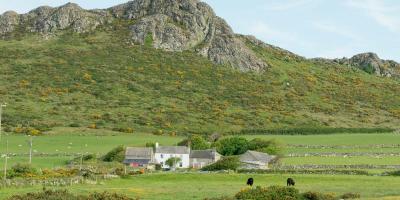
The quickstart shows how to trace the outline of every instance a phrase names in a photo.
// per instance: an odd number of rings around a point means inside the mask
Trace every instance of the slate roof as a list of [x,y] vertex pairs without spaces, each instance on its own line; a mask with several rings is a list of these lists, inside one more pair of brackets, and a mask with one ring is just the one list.
[[128,160],[136,160],[145,159],[152,160],[153,156],[153,148],[143,147],[127,147],[126,150],[125,155],[125,159]]
[[240,161],[243,162],[260,162],[267,163],[274,159],[277,156],[273,156],[266,153],[264,153],[253,151],[247,151],[247,152],[241,155],[240,157]]
[[190,149],[188,147],[184,146],[160,146],[156,148],[156,153],[171,154],[190,154]]
[[211,149],[207,149],[209,150],[192,150],[190,154],[190,158],[203,159],[214,159],[216,155],[218,155],[219,154],[215,151],[217,150]]

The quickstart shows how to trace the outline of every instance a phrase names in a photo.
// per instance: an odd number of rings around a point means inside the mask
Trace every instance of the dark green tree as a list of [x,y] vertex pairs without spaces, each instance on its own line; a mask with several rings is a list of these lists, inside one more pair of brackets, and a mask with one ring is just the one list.
[[244,138],[240,137],[230,137],[228,138],[222,139],[215,143],[215,147],[217,148],[218,153],[225,156],[238,155],[245,153],[248,149],[249,142]]
[[210,147],[210,145],[202,136],[198,135],[193,135],[188,138],[178,143],[179,146],[190,146],[192,150],[202,150],[209,149]]
[[105,155],[103,156],[102,160],[106,162],[123,162],[125,155],[125,147],[121,146],[119,146],[113,149]]

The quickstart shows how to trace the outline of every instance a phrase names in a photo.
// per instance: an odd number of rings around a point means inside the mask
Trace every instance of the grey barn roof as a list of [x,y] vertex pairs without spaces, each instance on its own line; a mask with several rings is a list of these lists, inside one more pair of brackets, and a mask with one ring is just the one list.
[[125,155],[125,159],[133,160],[140,159],[147,159],[151,160],[153,156],[153,148],[141,147],[127,147],[126,150]]
[[190,158],[203,159],[213,159],[216,157],[214,156],[219,154],[215,151],[217,150],[209,149],[207,150],[192,150],[190,156]]
[[274,159],[277,156],[272,156],[266,153],[264,153],[253,151],[247,151],[247,152],[241,155],[240,157],[240,161],[245,162],[255,162],[257,161],[267,163]]
[[190,149],[188,147],[184,146],[160,146],[156,148],[156,153],[171,154],[188,154],[190,153]]

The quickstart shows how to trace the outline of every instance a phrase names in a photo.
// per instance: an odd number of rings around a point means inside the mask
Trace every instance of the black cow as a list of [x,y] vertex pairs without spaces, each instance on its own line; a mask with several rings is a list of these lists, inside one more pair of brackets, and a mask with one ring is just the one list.
[[295,182],[294,179],[290,178],[288,178],[287,181],[287,186],[295,186]]
[[249,178],[247,181],[247,185],[252,186],[253,186],[254,180],[253,178]]

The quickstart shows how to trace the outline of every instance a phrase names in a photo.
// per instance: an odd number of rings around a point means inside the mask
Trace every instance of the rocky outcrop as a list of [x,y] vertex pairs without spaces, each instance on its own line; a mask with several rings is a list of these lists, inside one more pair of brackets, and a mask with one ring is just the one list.
[[197,0],[136,0],[107,9],[101,10],[85,10],[75,4],[71,3],[55,8],[44,6],[36,9],[26,14],[19,15],[13,12],[8,12],[0,16],[0,37],[15,31],[18,27],[20,31],[43,33],[47,35],[55,32],[61,30],[69,29],[79,33],[89,32],[95,29],[100,25],[108,23],[116,19],[120,19],[131,20],[135,22],[130,28],[131,34],[130,38],[134,43],[142,45],[150,41],[153,48],[163,49],[169,51],[178,51],[193,50],[206,57],[217,64],[228,65],[239,69],[243,71],[263,71],[267,68],[267,64],[257,57],[253,51],[249,49],[243,41],[237,37],[227,23],[222,19],[216,16],[211,7],[204,3]]
[[244,40],[250,43],[255,46],[260,47],[266,50],[270,50],[269,52],[276,54],[283,59],[287,60],[302,61],[306,60],[306,58],[298,55],[289,51],[273,45],[268,44],[260,40],[253,36],[249,35],[237,35],[240,36]]
[[200,54],[219,64],[223,64],[238,68],[244,71],[264,71],[268,66],[250,50],[241,39],[237,37],[227,23],[222,19],[216,16],[211,7],[204,3],[197,0],[137,0],[108,9],[115,17],[135,20],[139,21],[131,27],[133,41],[140,44],[145,44],[146,39],[151,39],[153,47],[171,51],[175,51],[194,50]]
[[400,64],[395,62],[396,61],[388,60],[384,60],[379,58],[377,54],[373,53],[364,53],[353,56],[352,58],[333,59],[333,63],[334,62],[359,68],[360,69],[369,73],[379,75],[377,76],[392,77],[400,77]]
[[69,3],[59,7],[54,8],[47,6],[43,6],[33,10],[26,14],[19,15],[14,12],[7,12],[0,16],[0,34],[3,35],[13,32],[17,27],[20,27],[20,31],[44,33],[45,34],[54,32],[58,30],[63,30],[69,28],[76,32],[81,33],[93,30],[98,26],[111,19],[107,16],[107,12],[97,11],[88,11],[83,9],[76,4]]
[[0,36],[14,31],[16,27],[19,23],[19,15],[15,12],[11,11],[7,11],[9,12],[5,12],[3,15],[0,15]]

